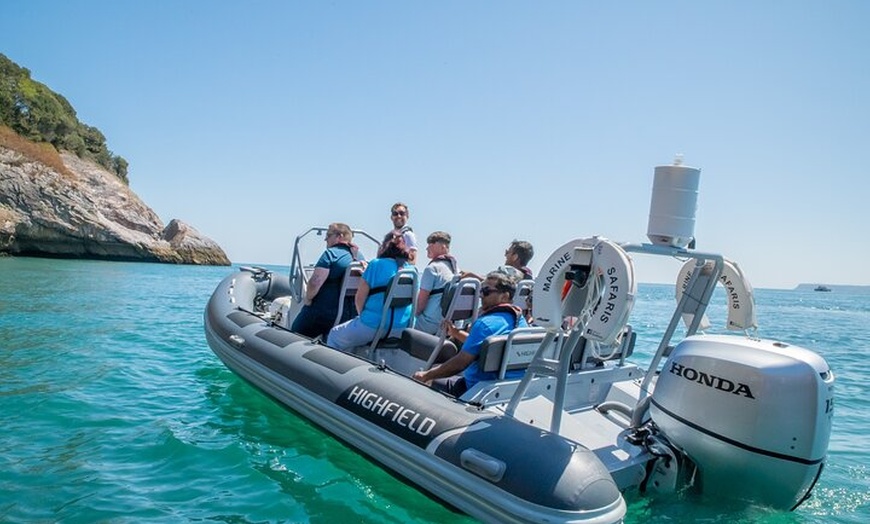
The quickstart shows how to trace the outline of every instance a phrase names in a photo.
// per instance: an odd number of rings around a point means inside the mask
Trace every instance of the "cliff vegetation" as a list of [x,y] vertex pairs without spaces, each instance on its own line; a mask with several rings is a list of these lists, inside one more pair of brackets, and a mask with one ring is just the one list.
[[[107,147],[105,137],[99,129],[80,122],[71,104],[62,96],[54,92],[43,84],[32,79],[29,70],[19,66],[0,52],[0,122],[22,137],[36,143],[51,144],[56,158],[57,150],[66,150],[83,159],[92,160],[105,168],[127,184],[128,163],[125,159],[112,153]],[[55,166],[58,161],[48,149],[34,151],[46,165]],[[5,129],[0,135],[3,144],[12,149],[17,149],[8,143],[10,139]]]
[[109,152],[102,132],[78,121],[74,110],[66,99],[30,78],[30,73],[0,54],[0,256],[5,255],[216,265],[229,265],[230,261],[219,245],[182,221],[174,219],[167,225],[130,189],[127,178],[127,161]]

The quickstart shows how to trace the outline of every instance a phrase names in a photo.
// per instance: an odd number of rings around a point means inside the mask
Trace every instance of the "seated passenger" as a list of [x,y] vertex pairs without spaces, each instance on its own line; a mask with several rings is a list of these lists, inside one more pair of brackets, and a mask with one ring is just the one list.
[[[302,308],[291,326],[292,331],[311,338],[319,336],[325,338],[335,321],[339,305],[339,297],[344,275],[351,262],[360,259],[356,246],[351,243],[353,234],[349,226],[342,223],[333,223],[328,226],[325,239],[327,248],[315,264],[315,268],[307,284]],[[352,315],[353,308],[344,308]]]
[[427,237],[427,255],[430,261],[422,273],[420,280],[420,289],[417,297],[415,313],[416,317],[415,328],[431,334],[437,333],[443,319],[442,308],[443,292],[458,271],[456,260],[449,254],[451,237],[447,232],[437,231]]
[[[504,253],[505,258],[505,262],[495,270],[506,274],[517,281],[534,278],[531,270],[527,266],[534,254],[533,246],[529,242],[525,241],[513,240]],[[462,272],[462,278],[471,277],[483,280],[480,276],[469,272]]]
[[[355,305],[360,316],[336,326],[329,331],[327,346],[346,351],[372,342],[377,333],[389,284],[400,269],[413,267],[408,262],[408,254],[402,235],[391,231],[385,237],[379,250],[379,257],[368,263],[360,281],[355,298]],[[409,305],[402,308],[396,308],[392,313],[391,326],[394,331],[404,329],[410,322],[413,308]]]
[[[443,364],[425,371],[418,371],[412,376],[417,380],[429,384],[434,388],[458,397],[482,380],[491,380],[497,377],[496,372],[481,372],[477,361],[483,341],[491,335],[505,334],[518,327],[528,327],[521,311],[511,304],[516,287],[515,281],[503,273],[493,271],[487,275],[481,290],[482,311],[465,337],[451,323],[448,328],[448,333],[451,337],[464,340],[461,350],[453,357]],[[524,374],[522,369],[507,372],[505,378],[519,378]]]

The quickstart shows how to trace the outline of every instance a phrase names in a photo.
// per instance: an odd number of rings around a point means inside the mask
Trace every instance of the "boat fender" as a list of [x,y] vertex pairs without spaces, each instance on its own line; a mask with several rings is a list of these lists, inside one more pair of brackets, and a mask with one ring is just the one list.
[[[752,287],[737,263],[725,259],[722,272],[719,278],[719,283],[725,288],[728,306],[727,321],[727,329],[741,331],[758,328]],[[696,264],[694,259],[690,259],[684,264],[679,273],[676,289],[676,297],[677,303],[681,300]],[[698,329],[703,330],[709,329],[710,324],[705,315]],[[688,327],[693,319],[693,314],[687,314],[682,317]],[[712,266],[712,261],[704,265],[705,269]]]
[[506,470],[506,464],[502,461],[495,458],[474,448],[469,448],[462,451],[460,455],[460,464],[466,469],[494,483],[500,482]]

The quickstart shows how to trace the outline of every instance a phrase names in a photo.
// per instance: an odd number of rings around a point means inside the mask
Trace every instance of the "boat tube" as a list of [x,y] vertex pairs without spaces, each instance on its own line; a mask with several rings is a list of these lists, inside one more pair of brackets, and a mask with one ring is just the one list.
[[[289,330],[300,309],[312,267],[302,245],[309,234],[323,235],[327,228],[312,227],[296,238],[289,275],[247,266],[221,280],[205,308],[204,324],[207,343],[228,368],[268,395],[426,491],[485,522],[610,523],[622,521],[626,511],[623,491],[666,494],[690,490],[706,496],[791,511],[808,498],[823,470],[829,442],[834,403],[834,374],[822,357],[808,349],[758,337],[752,286],[739,266],[718,254],[695,251],[692,206],[682,202],[680,222],[669,229],[664,199],[659,199],[652,243],[627,244],[596,236],[569,241],[553,252],[530,288],[534,325],[485,340],[477,364],[497,377],[479,382],[457,399],[411,379],[413,372],[447,359],[439,337],[407,330],[399,340],[387,339],[345,353]],[[637,295],[634,257],[666,257],[683,263],[676,277],[674,310],[666,326],[640,325],[662,338],[637,350],[639,336],[629,321]],[[480,286],[458,281],[457,292],[446,292],[450,322],[473,322]],[[725,327],[731,334],[705,334],[707,308],[717,283],[725,287],[729,309]],[[352,296],[362,273],[359,267],[347,270],[340,301]],[[670,177],[698,176],[698,169],[658,170]],[[637,351],[644,351],[650,361],[644,370],[629,359]],[[388,319],[392,288],[385,295],[384,322]],[[525,370],[521,379],[505,379],[510,370]]]
[[288,277],[255,268],[244,268],[223,280],[210,299],[205,313],[205,329],[209,345],[226,365],[250,383],[394,471],[469,514],[487,522],[617,522],[625,513],[625,503],[615,482],[594,453],[575,442],[505,416],[470,406],[437,392],[405,376],[351,354],[340,352],[279,327],[254,312],[255,302],[283,296],[289,291]]

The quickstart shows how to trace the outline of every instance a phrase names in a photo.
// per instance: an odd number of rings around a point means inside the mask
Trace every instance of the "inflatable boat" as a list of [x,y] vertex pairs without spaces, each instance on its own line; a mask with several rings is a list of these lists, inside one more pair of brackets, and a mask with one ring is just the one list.
[[[247,266],[224,278],[210,298],[204,314],[207,343],[226,366],[255,387],[424,490],[472,516],[487,522],[563,522],[608,523],[621,521],[626,513],[625,490],[664,494],[688,491],[791,511],[808,498],[823,468],[831,429],[834,376],[824,359],[814,352],[779,341],[758,338],[752,288],[738,265],[720,255],[692,250],[695,205],[698,170],[677,164],[656,168],[647,244],[618,243],[602,237],[579,238],[565,243],[548,258],[536,280],[521,282],[516,296],[531,299],[532,326],[486,340],[478,364],[498,378],[476,384],[458,399],[436,391],[410,378],[414,371],[436,365],[448,357],[442,337],[424,337],[410,328],[395,334],[382,329],[372,344],[345,353],[290,331],[312,270],[302,247],[305,237],[322,235],[327,229],[315,226],[296,238],[289,275]],[[674,309],[668,325],[657,327],[662,339],[642,349],[630,317],[637,296],[634,258],[640,255],[684,260],[676,279]],[[445,318],[456,323],[471,322],[476,317],[480,283],[471,278],[455,282],[444,296]],[[390,317],[389,307],[413,301],[417,284],[415,271],[400,272],[386,292],[384,318]],[[704,334],[712,325],[705,312],[717,285],[725,287],[728,317],[724,327],[736,334]],[[347,271],[341,295],[352,297],[362,269],[353,265]],[[645,353],[648,366],[632,364],[631,355]],[[522,378],[506,379],[507,370],[526,370]],[[357,238],[372,238],[360,230]]]

